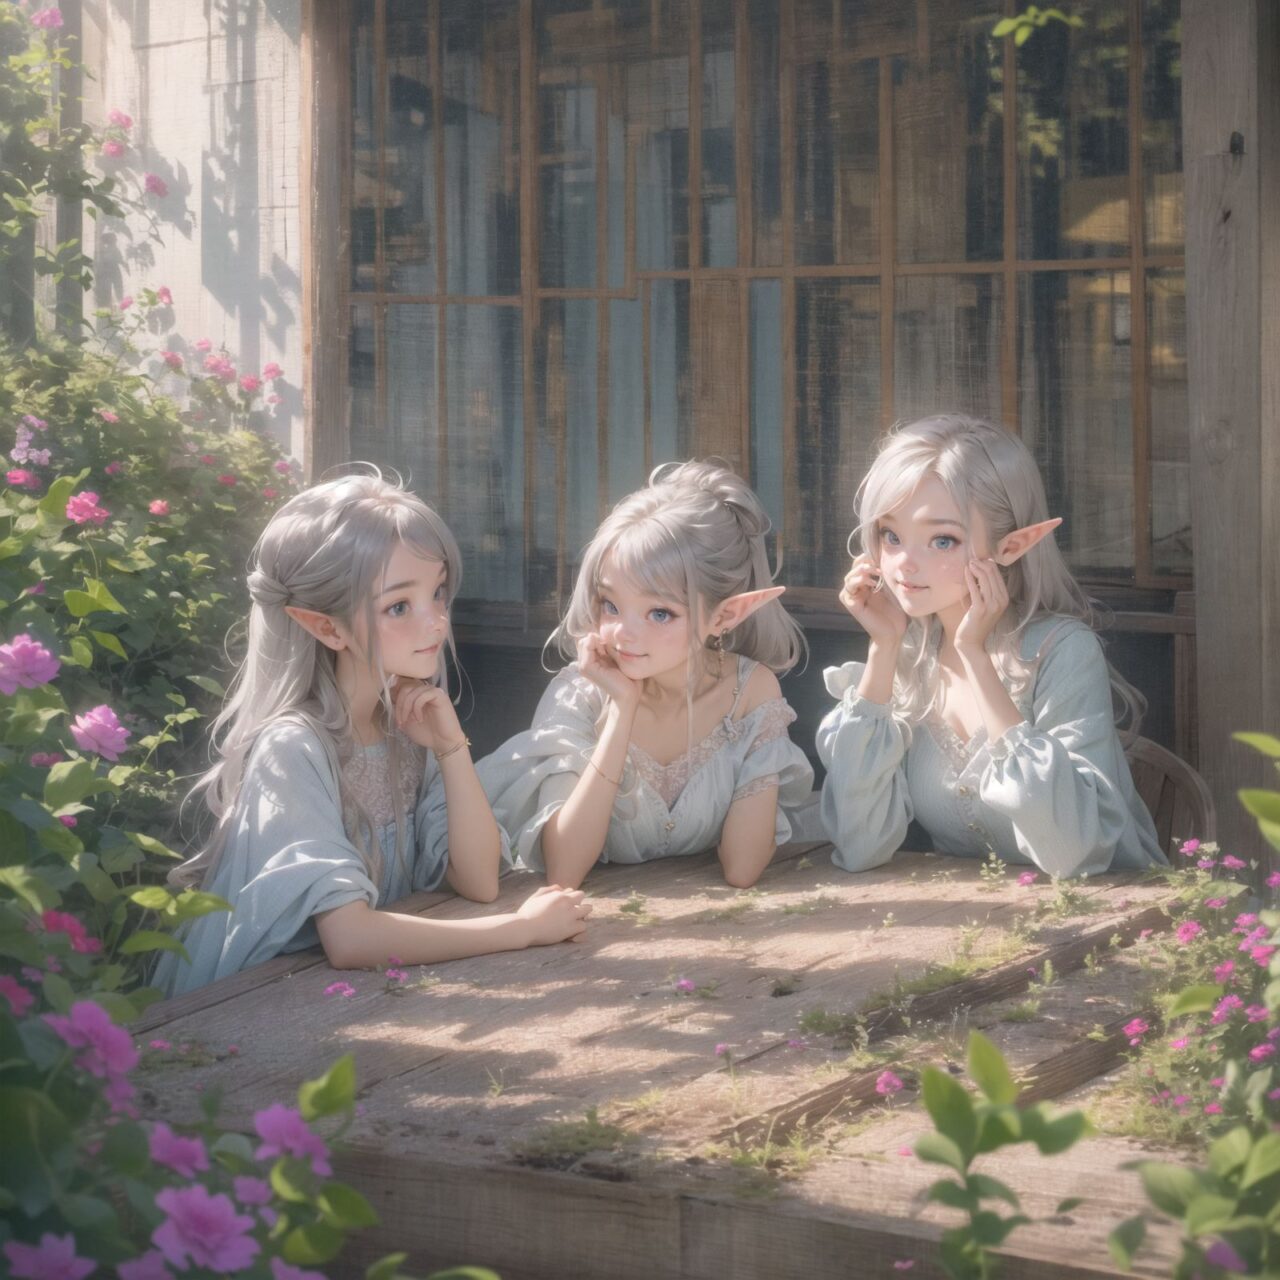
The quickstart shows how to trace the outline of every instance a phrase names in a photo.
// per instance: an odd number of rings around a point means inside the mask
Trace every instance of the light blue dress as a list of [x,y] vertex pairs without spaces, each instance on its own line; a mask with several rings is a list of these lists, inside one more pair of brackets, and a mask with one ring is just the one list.
[[[716,847],[732,801],[776,785],[779,791],[774,840],[781,844],[792,838],[787,810],[810,797],[814,772],[803,752],[788,739],[787,728],[796,715],[783,698],[773,698],[737,718],[738,701],[756,663],[739,657],[735,700],[729,713],[689,754],[664,767],[631,743],[600,860],[612,863],[638,863],[658,858],[691,854]],[[557,674],[538,704],[531,729],[514,737],[475,766],[499,823],[508,832],[517,861],[532,870],[545,871],[541,840],[543,827],[571,796],[598,743],[598,725],[605,711],[605,695],[573,665]]]
[[1036,618],[1024,629],[1020,653],[1033,672],[1025,690],[1011,695],[1025,719],[990,744],[982,727],[966,744],[936,715],[910,726],[857,692],[864,664],[853,662],[824,671],[827,689],[839,702],[820,724],[816,748],[828,772],[819,803],[823,828],[836,847],[832,861],[849,872],[883,865],[901,845],[913,817],[924,826],[938,852],[983,857],[993,850],[1003,861],[1031,864],[1057,878],[1165,863],[1149,813],[1136,793],[1115,725],[1107,665],[1097,635],[1080,621],[1048,615]]
[[[181,938],[191,957],[190,965],[173,953],[163,953],[152,981],[172,997],[280,955],[319,944],[313,916],[358,900],[375,907],[440,885],[447,869],[448,832],[443,782],[434,756],[419,749],[403,751],[401,786],[411,809],[404,815],[405,855],[397,857],[394,812],[376,828],[382,866],[377,884],[344,828],[337,779],[316,733],[306,724],[282,720],[263,730],[251,751],[224,847],[207,890],[230,901],[234,911],[213,913],[195,920]],[[347,778],[386,771],[386,745],[358,749],[342,769]]]

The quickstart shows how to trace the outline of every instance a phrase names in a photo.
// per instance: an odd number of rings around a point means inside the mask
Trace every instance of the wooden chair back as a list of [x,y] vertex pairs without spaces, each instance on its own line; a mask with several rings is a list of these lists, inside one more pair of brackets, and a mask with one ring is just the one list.
[[1202,776],[1177,755],[1147,738],[1137,737],[1125,748],[1136,791],[1151,813],[1162,850],[1168,854],[1173,840],[1182,841],[1193,837],[1205,841],[1216,840],[1216,813],[1213,798]]

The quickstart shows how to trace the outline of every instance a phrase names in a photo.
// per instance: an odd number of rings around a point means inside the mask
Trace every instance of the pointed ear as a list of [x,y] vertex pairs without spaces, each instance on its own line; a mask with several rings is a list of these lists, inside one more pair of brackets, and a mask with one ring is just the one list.
[[296,606],[286,605],[285,612],[305,630],[331,650],[340,651],[348,646],[346,635],[330,616],[318,611],[304,609]]
[[734,595],[721,602],[712,615],[712,626],[715,631],[720,632],[731,630],[743,622],[762,606],[782,595],[786,589],[782,585],[770,588]]
[[1014,530],[1001,539],[993,558],[999,564],[1003,566],[1011,565],[1047,536],[1062,523],[1062,518],[1058,517]]

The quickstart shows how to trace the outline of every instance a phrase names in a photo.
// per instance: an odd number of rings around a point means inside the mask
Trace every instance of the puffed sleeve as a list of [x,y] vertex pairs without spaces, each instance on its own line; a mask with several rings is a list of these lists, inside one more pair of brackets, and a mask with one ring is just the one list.
[[1064,624],[1046,640],[1034,685],[1031,721],[1015,725],[992,744],[979,776],[971,779],[984,803],[1009,818],[1020,852],[1052,877],[1070,877],[1107,871],[1127,830],[1138,821],[1129,803],[1128,768],[1114,723],[1109,674],[1099,639],[1083,625]]
[[888,706],[867,701],[857,691],[865,664],[852,662],[823,671],[826,687],[839,703],[822,721],[817,734],[817,751],[828,773],[821,792],[820,811],[823,828],[834,845],[833,862],[847,871],[862,871],[885,863],[902,844],[913,814],[903,763],[908,742],[905,727],[893,717]]
[[[414,824],[416,852],[412,878],[413,891],[432,891],[440,886],[448,870],[448,844],[449,838],[447,808],[443,774],[433,753],[428,753]],[[500,865],[503,872],[512,869],[511,841],[506,830],[499,821],[499,833],[501,844]]]
[[[572,794],[598,742],[597,724],[603,711],[603,695],[571,665],[558,674],[541,697],[531,729],[513,737],[475,766],[499,825],[508,833],[512,852],[520,865],[538,871],[546,870],[540,842],[543,827]],[[615,815],[624,811],[635,780],[628,762],[615,806]]]
[[361,856],[345,834],[337,781],[324,749],[310,727],[285,721],[263,731],[251,752],[223,848],[207,890],[230,901],[232,913],[217,912],[195,920],[182,938],[192,961],[165,953],[153,980],[171,996],[187,992],[288,951],[319,941],[311,917],[358,900],[377,906],[378,892]]
[[804,753],[789,737],[788,728],[798,716],[783,698],[773,698],[760,704],[741,721],[746,731],[742,754],[735,773],[733,802],[769,788],[777,787],[777,805],[775,823],[775,842],[780,845],[792,839],[794,833],[788,813],[809,800],[813,785],[813,769]]

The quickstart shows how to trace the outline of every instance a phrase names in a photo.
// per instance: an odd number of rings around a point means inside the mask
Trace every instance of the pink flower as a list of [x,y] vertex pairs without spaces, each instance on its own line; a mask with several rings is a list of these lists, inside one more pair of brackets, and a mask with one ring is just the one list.
[[184,362],[183,358],[179,353],[168,350],[163,350],[158,353],[166,365],[173,370],[180,370],[183,366]]
[[107,117],[109,124],[126,130],[131,128],[133,124],[133,118],[123,111],[117,108],[113,108],[109,112]]
[[45,685],[55,678],[60,668],[60,663],[51,652],[27,633],[21,633],[13,638],[8,644],[0,645],[0,691],[7,695],[13,694],[18,687],[35,688]]
[[41,923],[46,932],[55,933],[64,933],[70,938],[73,951],[85,954],[92,954],[101,950],[101,942],[97,939],[90,937],[79,919],[72,914],[46,909],[41,918]]
[[72,829],[78,825],[76,817],[69,815],[59,815],[59,822],[67,828]]
[[1206,870],[1212,869],[1216,864],[1212,858],[1203,858],[1198,860],[1196,864],[1199,869]]
[[71,734],[82,751],[98,753],[110,762],[116,762],[130,734],[120,723],[114,711],[108,705],[102,704],[75,718],[70,727]]
[[[1210,1086],[1214,1088],[1221,1088],[1225,1082],[1225,1077],[1220,1076],[1209,1079]],[[1212,1046],[1216,1049],[1217,1046]]]
[[891,1071],[885,1070],[878,1076],[875,1086],[876,1092],[882,1096],[892,1097],[903,1088],[903,1081]]
[[47,593],[46,583],[42,580],[25,588],[23,594],[35,596],[41,596]]
[[46,753],[38,752],[32,754],[29,759],[29,763],[34,767],[49,767],[63,760],[64,756],[60,753],[56,752]]
[[1176,929],[1176,936],[1179,942],[1184,945],[1188,944],[1203,931],[1202,926],[1194,920],[1186,920]]
[[11,488],[38,489],[40,485],[40,479],[34,472],[21,468],[15,468],[6,472],[5,477],[6,482]]
[[1205,1250],[1205,1260],[1214,1266],[1229,1272],[1242,1274],[1248,1272],[1249,1268],[1248,1264],[1227,1241],[1218,1238]]
[[241,1052],[239,1044],[229,1044],[226,1051],[229,1056],[238,1056]]
[[144,180],[144,188],[147,193],[164,199],[168,194],[168,186],[164,179],[154,173],[146,173]]
[[235,1198],[242,1204],[248,1206],[258,1206],[270,1204],[273,1198],[272,1188],[265,1180],[248,1176],[238,1176],[233,1179],[233,1187]]
[[1216,982],[1220,983],[1224,983],[1233,975],[1235,968],[1235,961],[1227,960],[1216,966],[1213,971],[1213,975]]
[[696,985],[692,980],[685,978],[680,978],[674,984],[674,989],[678,992],[687,994],[696,991]]
[[157,290],[156,293],[158,303],[165,306],[171,306],[173,302],[173,297],[171,291],[168,286],[161,285]]
[[119,416],[111,410],[104,408],[100,408],[96,411],[105,423],[114,424],[119,422]]
[[1276,953],[1277,947],[1270,945],[1265,945],[1252,948],[1249,953],[1252,960],[1261,967],[1266,967],[1269,963],[1272,956]]
[[403,969],[394,968],[388,968],[385,972],[385,976],[388,981],[403,983],[407,978],[407,974]]
[[273,487],[267,486],[262,490],[262,495],[265,499],[272,500],[280,496],[279,491]]
[[253,394],[260,390],[262,385],[262,381],[258,376],[251,374],[245,374],[240,377],[239,384],[241,391],[246,394]]
[[212,346],[211,340],[207,338],[201,338],[193,344],[194,349],[201,352],[206,352],[210,350]]
[[286,459],[279,459],[274,464],[274,470],[281,475],[289,475],[291,471],[291,463]]
[[126,148],[124,143],[117,139],[108,139],[102,144],[101,153],[105,156],[111,159],[119,159],[124,153]]
[[1280,888],[1280,871],[1275,871],[1268,876],[1265,883],[1270,888]]
[[914,1155],[914,1152],[912,1147],[904,1145],[898,1149],[897,1154],[903,1157],[910,1157]]
[[730,1045],[724,1042],[716,1044],[714,1051],[715,1056],[720,1057],[730,1054]]
[[274,381],[282,377],[283,371],[280,365],[274,361],[268,363],[263,367],[262,374],[262,378],[269,381]]
[[1268,1091],[1267,1096],[1268,1100],[1275,1101],[1280,1101],[1280,1087]]
[[277,406],[283,402],[283,398],[278,393],[271,393],[266,398],[266,403],[271,406]]
[[1228,1020],[1234,1011],[1243,1007],[1243,1001],[1238,995],[1230,994],[1220,999],[1210,1019],[1212,1025],[1219,1025]]
[[1027,871],[1020,874],[1017,878],[1018,885],[1026,887],[1036,882],[1037,876],[1036,872]]
[[1138,938],[1140,941],[1145,939],[1150,936],[1154,931],[1150,928],[1145,928],[1139,932]]
[[1228,854],[1222,858],[1221,864],[1224,868],[1233,870],[1244,869],[1248,865],[1245,861],[1233,855]]
[[310,1157],[313,1171],[321,1176],[328,1177],[331,1173],[327,1147],[321,1138],[310,1131],[298,1110],[277,1103],[254,1114],[254,1127],[263,1141],[254,1154],[256,1159],[274,1159],[282,1155],[290,1155],[303,1159]]
[[22,423],[32,430],[46,431],[48,427],[47,421],[30,414],[24,414],[22,418]]
[[1265,1006],[1255,1004],[1247,1007],[1245,1011],[1247,1022],[1254,1023],[1265,1021],[1268,1016],[1268,1011]]
[[1192,838],[1186,841],[1181,845],[1180,852],[1185,856],[1189,856],[1197,852],[1201,844],[1201,840]]
[[151,1039],[148,1047],[153,1050],[161,1052],[170,1050],[172,1046],[170,1041],[161,1038]]
[[224,1194],[211,1195],[202,1184],[183,1189],[165,1188],[156,1197],[156,1203],[169,1217],[152,1233],[152,1241],[172,1265],[185,1271],[190,1263],[220,1272],[235,1272],[247,1268],[260,1251],[260,1246],[248,1233],[255,1225],[252,1216],[237,1213],[231,1199]]
[[215,465],[217,461],[216,455],[204,454],[199,457],[198,461],[203,465]]
[[217,483],[225,487],[234,487],[237,483],[237,477],[233,474],[228,473],[217,476]]
[[1263,1042],[1251,1049],[1248,1055],[1251,1061],[1259,1063],[1272,1056],[1276,1053],[1276,1047],[1274,1043],[1268,1042]]
[[1223,907],[1227,904],[1227,898],[1216,897],[1214,898],[1209,898],[1204,901],[1204,905],[1208,908],[1213,909],[1219,909]]
[[158,1250],[150,1250],[137,1258],[120,1263],[117,1267],[117,1272],[121,1280],[173,1280],[172,1273],[165,1264],[163,1255]]
[[155,516],[165,516],[170,514],[170,506],[167,500],[161,499],[153,499],[148,507],[149,513]]
[[[41,1238],[39,1245],[34,1246],[11,1240],[5,1243],[3,1250],[12,1267],[11,1275],[16,1280],[82,1280],[97,1268],[96,1261],[75,1255],[75,1235],[69,1234],[59,1237],[47,1232]],[[61,25],[61,15],[54,25]],[[59,12],[51,10],[42,12]]]
[[31,22],[34,27],[49,30],[60,29],[63,25],[63,20],[60,10],[56,7],[48,7],[32,13]]
[[77,1064],[92,1075],[102,1078],[125,1075],[137,1065],[138,1054],[128,1033],[114,1024],[105,1010],[92,1000],[82,1000],[73,1004],[68,1016],[46,1014],[43,1018],[70,1047],[85,1050],[77,1057]]
[[1181,1094],[1174,1096],[1171,1100],[1171,1104],[1175,1107],[1180,1108],[1185,1107],[1191,1100],[1189,1095]]
[[153,1161],[170,1169],[187,1179],[194,1179],[197,1172],[209,1170],[209,1162],[204,1143],[199,1137],[185,1137],[175,1133],[165,1122],[157,1122],[153,1127],[149,1142],[150,1157]]
[[320,1272],[299,1268],[285,1262],[280,1257],[273,1257],[270,1264],[273,1280],[326,1280],[325,1276]]
[[118,305],[120,311],[126,311],[132,307],[134,302],[132,295],[127,295],[121,299]]
[[1234,922],[1236,927],[1233,932],[1246,930],[1257,925],[1258,917],[1256,913],[1242,913],[1237,915]]
[[99,495],[92,491],[84,491],[68,499],[65,511],[67,519],[77,524],[91,523],[97,525],[103,525],[110,517],[110,511],[98,505]]
[[1239,952],[1246,952],[1259,943],[1267,934],[1267,930],[1265,926],[1258,926],[1245,935],[1238,946]]
[[1205,1105],[1203,1109],[1204,1114],[1211,1115],[1215,1115],[1222,1114],[1223,1108],[1221,1104],[1217,1102],[1212,1102]]
[[34,1002],[34,997],[13,975],[0,975],[0,996],[7,1000],[12,1016],[21,1018]]
[[113,476],[119,473],[123,468],[123,463],[117,460],[113,460],[104,467],[105,474]]
[[1134,1018],[1122,1028],[1123,1035],[1129,1037],[1130,1046],[1139,1045],[1142,1036],[1150,1030],[1149,1024],[1141,1018]]
[[1185,1049],[1189,1043],[1189,1037],[1183,1036],[1170,1041],[1170,1048],[1177,1050]]

